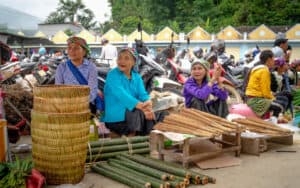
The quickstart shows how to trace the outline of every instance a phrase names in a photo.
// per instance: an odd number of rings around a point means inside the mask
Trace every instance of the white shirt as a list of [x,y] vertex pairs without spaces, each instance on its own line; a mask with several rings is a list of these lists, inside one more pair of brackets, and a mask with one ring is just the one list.
[[111,60],[116,59],[118,54],[117,49],[116,47],[108,43],[108,45],[107,43],[104,47],[103,45],[102,51],[100,57],[100,59],[106,59]]

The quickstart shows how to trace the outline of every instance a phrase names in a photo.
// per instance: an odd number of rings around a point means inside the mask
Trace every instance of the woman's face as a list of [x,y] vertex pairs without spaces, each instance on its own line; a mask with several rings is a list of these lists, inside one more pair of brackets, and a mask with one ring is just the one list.
[[131,52],[125,51],[124,51],[120,53],[117,60],[117,64],[120,71],[125,72],[125,73],[130,72],[135,63],[134,59],[130,53]]
[[268,58],[266,62],[266,65],[270,68],[274,68],[275,64],[275,60],[274,56],[269,58]]
[[80,45],[75,43],[70,43],[72,44],[68,44],[67,51],[69,58],[73,61],[84,59],[82,58],[85,56],[86,52]]
[[206,77],[207,73],[206,69],[201,65],[200,64],[196,64],[194,65],[193,66],[191,72],[192,77],[197,81],[201,81]]

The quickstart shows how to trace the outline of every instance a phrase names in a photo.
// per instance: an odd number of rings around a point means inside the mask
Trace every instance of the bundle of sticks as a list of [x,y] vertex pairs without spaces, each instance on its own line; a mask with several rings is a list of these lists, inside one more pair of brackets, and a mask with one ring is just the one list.
[[223,118],[204,112],[195,109],[191,109],[183,108],[179,114],[171,114],[164,119],[163,122],[157,124],[154,129],[162,131],[174,132],[179,133],[197,135],[195,136],[213,137],[218,136],[225,133],[233,133],[240,132],[244,130],[243,126],[240,125],[234,122],[231,122]]
[[247,117],[245,118],[241,118],[233,119],[232,121],[243,125],[245,126],[247,130],[254,132],[263,134],[271,136],[282,136],[291,135],[292,133],[290,130],[279,127],[270,122],[265,121],[261,119],[252,117]]

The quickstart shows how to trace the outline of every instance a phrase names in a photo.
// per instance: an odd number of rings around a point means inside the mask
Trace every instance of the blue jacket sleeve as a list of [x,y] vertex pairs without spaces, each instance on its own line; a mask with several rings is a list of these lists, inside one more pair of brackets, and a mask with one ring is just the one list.
[[212,94],[222,100],[226,100],[228,96],[228,92],[225,90],[220,89],[218,86],[218,84],[214,84],[212,88]]
[[122,104],[128,109],[131,111],[133,110],[139,101],[128,93],[125,89],[122,84],[122,80],[121,76],[116,75],[115,72],[111,71],[107,76],[104,90],[105,93],[103,94],[108,95],[106,94],[113,95],[116,99],[117,97],[118,102]]
[[186,82],[185,87],[186,92],[190,93],[192,95],[197,98],[202,100],[206,100],[208,98],[209,94],[213,93],[212,92],[212,88],[207,85],[207,84],[202,87],[201,87],[195,83],[191,82]]
[[138,75],[137,78],[138,84],[137,82],[138,86],[138,99],[143,102],[144,102],[150,99],[150,97],[146,90],[145,91],[144,83],[141,77]]

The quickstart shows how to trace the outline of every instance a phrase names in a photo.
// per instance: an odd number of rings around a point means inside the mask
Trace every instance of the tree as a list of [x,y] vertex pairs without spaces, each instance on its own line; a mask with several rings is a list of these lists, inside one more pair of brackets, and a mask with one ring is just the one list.
[[261,24],[272,25],[293,25],[299,22],[300,12],[300,4],[299,0],[175,0],[120,0],[108,0],[112,8],[112,25],[117,30],[121,29],[124,32],[132,31],[137,17],[142,16],[144,20],[148,20],[153,27],[152,30],[155,33],[166,26],[169,26],[178,32],[177,30],[188,32],[199,25],[210,32],[219,32],[221,28],[231,25],[235,27],[247,25],[252,26],[257,26]]
[[82,0],[74,0],[76,1],[70,0],[60,0],[56,11],[51,13],[50,14],[47,18],[45,22],[50,24],[57,23],[65,23],[67,19],[71,22],[75,21],[77,18],[79,23],[80,22],[84,28],[89,29],[94,28],[97,22],[93,21],[95,16],[93,12],[89,9],[85,7],[85,6],[82,2]]
[[[139,18],[135,16],[130,16],[128,17],[123,19],[120,27],[119,32],[123,34],[129,34],[138,28],[137,27],[137,26],[140,21],[141,21],[140,18]],[[142,23],[142,27],[145,32],[152,33],[153,29],[152,31],[153,26],[151,22],[150,24],[150,21],[146,19],[143,19]]]

